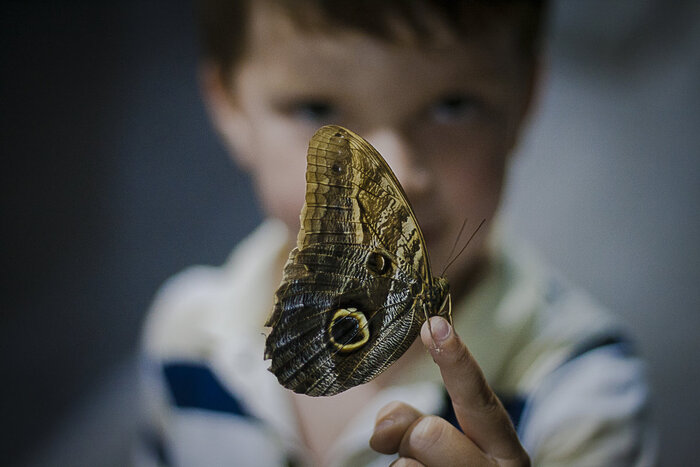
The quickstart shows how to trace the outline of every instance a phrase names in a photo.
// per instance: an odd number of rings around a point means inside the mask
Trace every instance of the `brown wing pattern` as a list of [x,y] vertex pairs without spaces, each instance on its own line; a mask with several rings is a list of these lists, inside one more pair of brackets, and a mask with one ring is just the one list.
[[316,132],[310,142],[307,161],[305,205],[301,215],[301,227],[297,243],[298,247],[332,239],[355,244],[362,244],[384,248],[403,262],[402,269],[411,269],[430,282],[429,266],[423,238],[409,202],[393,172],[377,151],[359,135],[339,126],[325,126]]
[[268,323],[273,328],[267,339],[265,357],[272,359],[270,370],[277,376],[281,384],[295,391],[312,395],[331,395],[372,379],[397,359],[413,342],[424,319],[423,309],[416,313],[416,302],[426,288],[430,290],[432,282],[423,239],[410,206],[397,180],[378,152],[359,136],[341,127],[327,126],[317,131],[310,143],[307,157],[306,196],[296,248],[292,250],[284,271],[282,283],[276,293],[273,313]]

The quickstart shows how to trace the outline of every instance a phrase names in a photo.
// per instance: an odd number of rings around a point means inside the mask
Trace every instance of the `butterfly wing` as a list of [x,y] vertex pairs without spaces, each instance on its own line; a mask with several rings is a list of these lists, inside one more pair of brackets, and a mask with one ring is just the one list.
[[292,250],[284,270],[282,283],[276,293],[273,313],[268,323],[273,328],[267,339],[265,357],[272,359],[270,370],[276,375],[281,384],[297,392],[313,395],[332,395],[368,381],[380,373],[404,353],[414,340],[424,319],[423,311],[413,306],[425,287],[433,286],[423,238],[410,205],[393,172],[375,149],[359,136],[342,127],[326,126],[317,131],[310,143],[307,158],[306,195],[296,247]]
[[[301,214],[301,227],[298,237],[297,247],[324,242],[340,236],[341,243],[353,242],[383,248],[396,256],[412,270],[417,272],[428,281],[432,280],[423,237],[409,201],[392,170],[376,149],[360,136],[342,127],[330,125],[318,130],[310,142],[307,160],[307,178],[306,201]],[[342,222],[343,226],[322,224],[329,214],[337,222]]]

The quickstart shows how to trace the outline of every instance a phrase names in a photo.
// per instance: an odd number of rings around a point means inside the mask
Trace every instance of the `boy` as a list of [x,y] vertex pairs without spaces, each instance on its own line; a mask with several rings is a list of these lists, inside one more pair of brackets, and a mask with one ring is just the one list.
[[[646,421],[647,394],[641,362],[631,355],[614,320],[581,294],[537,266],[527,255],[512,249],[493,227],[509,156],[529,108],[537,76],[538,38],[544,6],[538,1],[486,2],[364,1],[203,2],[204,59],[202,67],[204,93],[214,122],[238,163],[250,173],[269,219],[238,247],[223,268],[192,268],[170,281],[160,293],[150,313],[145,330],[147,399],[151,424],[149,436],[152,458],[166,465],[387,465],[398,456],[397,465],[645,465],[653,462]],[[402,184],[417,214],[436,275],[444,267],[464,219],[487,219],[487,225],[451,267],[448,276],[453,296],[454,330],[443,318],[431,318],[432,336],[424,325],[419,342],[377,379],[329,398],[312,398],[283,390],[262,359],[265,338],[262,332],[284,264],[299,227],[299,212],[303,202],[306,145],[316,129],[327,123],[341,124],[368,139],[384,156]]]

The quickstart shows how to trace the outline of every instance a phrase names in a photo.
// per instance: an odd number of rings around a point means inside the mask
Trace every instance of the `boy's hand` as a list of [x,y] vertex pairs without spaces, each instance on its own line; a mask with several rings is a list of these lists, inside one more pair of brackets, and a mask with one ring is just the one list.
[[426,322],[421,329],[421,339],[440,368],[443,380],[451,399],[458,422],[463,429],[463,433],[445,420],[436,416],[424,415],[412,407],[398,402],[390,403],[379,411],[374,432],[370,442],[372,449],[385,454],[399,453],[399,458],[392,466],[425,466],[434,467],[467,465],[472,466],[530,466],[530,459],[521,445],[507,413],[487,383],[479,366],[447,321],[440,317],[431,317],[430,322],[432,329],[432,339]]

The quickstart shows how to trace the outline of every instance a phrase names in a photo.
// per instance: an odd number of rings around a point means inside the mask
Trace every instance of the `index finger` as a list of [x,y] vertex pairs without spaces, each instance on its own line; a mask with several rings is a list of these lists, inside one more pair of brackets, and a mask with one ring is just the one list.
[[500,460],[522,460],[526,455],[518,439],[510,418],[497,397],[488,384],[479,366],[464,344],[446,320],[440,317],[430,317],[430,327],[426,321],[421,330],[421,339],[440,368],[441,374],[454,408],[456,417],[464,433],[484,452]]

